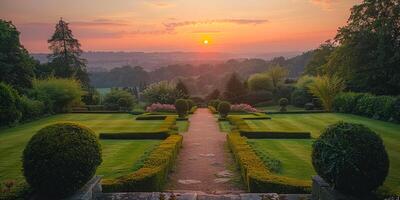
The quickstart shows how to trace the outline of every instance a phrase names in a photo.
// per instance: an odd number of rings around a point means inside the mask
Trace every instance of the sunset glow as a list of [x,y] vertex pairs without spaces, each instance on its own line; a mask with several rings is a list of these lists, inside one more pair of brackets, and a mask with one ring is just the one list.
[[[89,1],[83,1],[73,0],[69,1],[37,0],[24,1],[20,0],[1,0],[0,5],[0,18],[13,21],[21,33],[21,40],[25,47],[32,52],[48,52],[47,40],[54,30],[54,24],[62,17],[69,22],[74,34],[80,41],[85,51],[105,51],[109,50],[126,51],[204,51],[203,46],[213,46],[207,51],[260,52],[301,51],[317,47],[322,42],[335,36],[337,28],[344,25],[349,15],[351,6],[361,1],[358,0],[341,0],[337,1],[321,0],[284,0],[254,1],[224,0],[216,2],[211,0],[199,1],[157,0],[140,0],[136,1],[126,0],[111,1],[107,0]],[[211,37],[212,41],[203,36]],[[200,40],[203,45],[198,45]]]

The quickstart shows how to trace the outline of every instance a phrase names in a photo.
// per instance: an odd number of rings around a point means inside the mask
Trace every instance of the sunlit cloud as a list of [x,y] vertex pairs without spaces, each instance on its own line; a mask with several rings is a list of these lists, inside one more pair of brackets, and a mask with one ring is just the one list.
[[334,5],[333,4],[338,2],[338,0],[308,0],[312,3],[320,7],[325,10],[332,10]]
[[175,29],[180,27],[187,26],[192,26],[206,24],[226,23],[236,24],[243,25],[256,25],[263,24],[268,22],[268,20],[262,19],[215,19],[213,20],[193,21],[186,21],[178,22],[164,23],[164,25],[167,31],[175,31]]

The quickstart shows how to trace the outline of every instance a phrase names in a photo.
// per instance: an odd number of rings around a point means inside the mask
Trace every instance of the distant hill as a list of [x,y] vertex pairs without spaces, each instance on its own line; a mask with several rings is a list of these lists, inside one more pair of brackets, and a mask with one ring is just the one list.
[[[148,53],[142,52],[85,52],[81,55],[88,61],[88,70],[92,72],[101,71],[108,71],[116,67],[120,67],[125,65],[136,66],[142,66],[147,71],[152,71],[159,68],[170,65],[181,64],[201,65],[202,64],[216,64],[224,62],[231,59],[258,58],[268,60],[278,56],[282,56],[286,58],[290,58],[301,53],[298,52],[279,52],[256,54],[239,54],[215,52],[152,52]],[[30,54],[42,63],[47,61],[47,54],[41,53]]]

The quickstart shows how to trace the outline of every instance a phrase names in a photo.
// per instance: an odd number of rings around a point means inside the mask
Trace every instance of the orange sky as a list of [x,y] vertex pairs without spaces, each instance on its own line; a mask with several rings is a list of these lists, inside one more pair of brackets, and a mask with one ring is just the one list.
[[[31,52],[48,52],[47,40],[54,30],[54,25],[61,16],[69,22],[75,36],[80,40],[83,50],[88,51],[160,51],[220,51],[236,53],[260,53],[290,51],[302,51],[317,47],[321,43],[334,36],[338,27],[344,25],[350,13],[349,9],[361,0],[203,0],[199,1],[189,0],[71,0],[67,1],[55,0],[0,0],[0,18],[13,21],[21,33],[21,39],[24,46]],[[203,40],[209,40],[208,46],[204,44]]]

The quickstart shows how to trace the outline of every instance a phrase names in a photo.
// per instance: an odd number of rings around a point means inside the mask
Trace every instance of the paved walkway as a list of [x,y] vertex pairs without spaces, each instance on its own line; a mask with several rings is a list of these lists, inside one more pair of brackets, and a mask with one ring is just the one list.
[[231,156],[226,147],[226,134],[220,131],[215,117],[205,108],[199,108],[190,118],[190,124],[188,132],[183,133],[183,147],[179,153],[174,172],[171,171],[169,183],[166,189],[168,190],[181,191],[187,190],[196,191],[200,191],[213,194],[239,190],[238,185],[232,182],[233,177],[238,176],[229,170],[229,165],[232,165],[233,161]]

